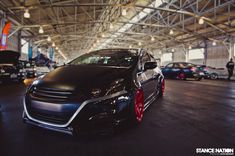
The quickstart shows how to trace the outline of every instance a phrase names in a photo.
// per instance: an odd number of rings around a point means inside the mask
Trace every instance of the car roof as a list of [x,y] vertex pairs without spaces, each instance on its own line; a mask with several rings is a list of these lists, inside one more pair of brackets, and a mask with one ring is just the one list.
[[108,51],[108,50],[111,51],[109,50],[114,51],[126,51],[130,52],[134,54],[140,55],[143,51],[147,51],[147,50],[140,48],[109,48],[105,49],[101,49],[93,51],[90,52]]
[[174,63],[184,63],[188,64],[192,64],[194,63],[186,62],[171,62]]

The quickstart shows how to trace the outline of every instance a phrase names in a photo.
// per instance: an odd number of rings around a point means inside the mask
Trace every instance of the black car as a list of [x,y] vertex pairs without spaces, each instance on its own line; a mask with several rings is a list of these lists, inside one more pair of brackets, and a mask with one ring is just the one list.
[[23,66],[22,70],[23,70],[25,77],[26,78],[35,78],[37,75],[36,69],[34,63],[30,61],[21,61],[21,63]]
[[162,72],[165,77],[170,78],[176,78],[180,79],[185,80],[188,78],[193,78],[197,80],[201,80],[204,76],[204,72],[196,65],[191,63],[185,62],[173,62],[175,63],[170,63],[166,65],[166,66],[162,68]]
[[5,51],[0,51],[0,81],[4,81],[3,82],[15,80],[22,81],[23,79],[23,75],[20,74],[20,67],[18,61],[19,61],[20,53],[18,52],[13,51],[9,50],[3,50]]
[[78,130],[91,129],[98,130],[107,127],[114,127],[123,121],[129,121],[136,124],[140,123],[143,118],[144,110],[159,96],[163,96],[165,84],[164,78],[153,57],[144,50],[112,49],[106,49],[87,53],[75,59],[66,65],[58,68],[34,81],[32,85],[28,89],[24,101],[24,107],[23,118],[24,122],[45,128],[70,134],[76,133]]

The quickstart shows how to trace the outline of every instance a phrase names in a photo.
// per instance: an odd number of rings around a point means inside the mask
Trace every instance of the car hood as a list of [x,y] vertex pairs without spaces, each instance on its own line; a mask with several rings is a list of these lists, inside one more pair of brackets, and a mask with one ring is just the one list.
[[107,88],[114,82],[121,79],[123,80],[122,83],[124,83],[127,81],[123,81],[129,79],[131,75],[131,68],[117,67],[104,66],[86,65],[67,65],[58,68],[47,74],[41,79],[37,82],[37,87],[43,87],[56,89],[67,90],[75,91],[76,90],[85,90],[100,89],[102,90]]

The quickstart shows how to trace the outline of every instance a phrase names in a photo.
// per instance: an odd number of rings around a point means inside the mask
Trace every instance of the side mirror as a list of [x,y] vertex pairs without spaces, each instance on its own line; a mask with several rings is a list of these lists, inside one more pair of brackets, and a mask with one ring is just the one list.
[[146,62],[144,65],[144,69],[145,71],[148,70],[153,69],[157,67],[157,62]]

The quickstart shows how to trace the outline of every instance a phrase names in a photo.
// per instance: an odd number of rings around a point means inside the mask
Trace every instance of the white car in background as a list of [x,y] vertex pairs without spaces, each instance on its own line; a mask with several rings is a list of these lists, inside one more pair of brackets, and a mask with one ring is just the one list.
[[[201,67],[204,72],[205,76],[205,78],[214,79],[227,79],[228,77],[228,72],[226,68],[217,68],[203,65],[199,65],[200,69]],[[234,74],[231,78],[231,79],[235,80],[235,76]],[[235,75],[235,71],[234,69],[234,73]]]

